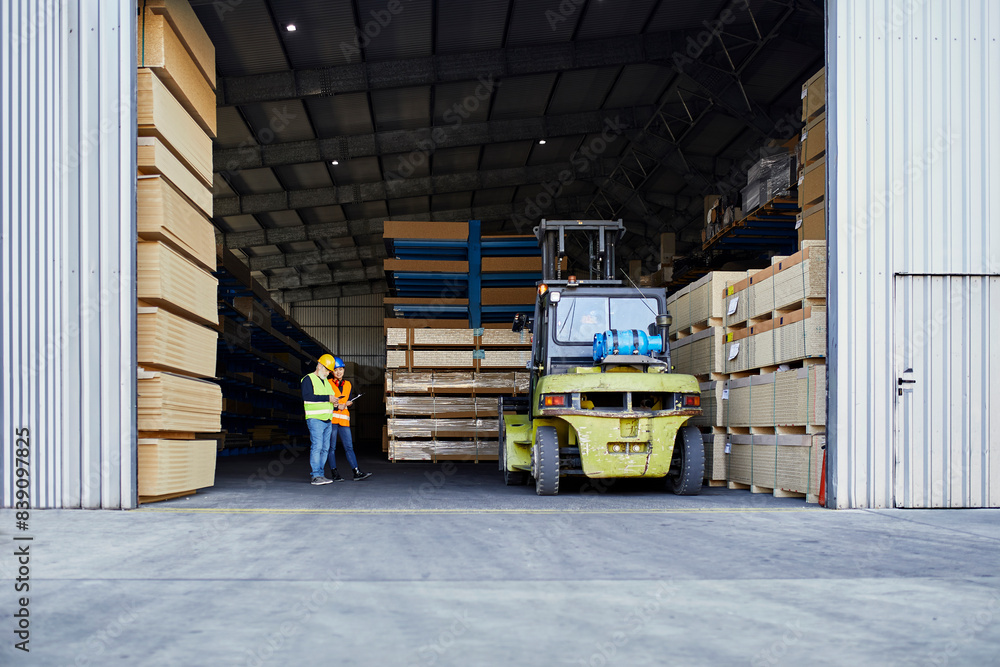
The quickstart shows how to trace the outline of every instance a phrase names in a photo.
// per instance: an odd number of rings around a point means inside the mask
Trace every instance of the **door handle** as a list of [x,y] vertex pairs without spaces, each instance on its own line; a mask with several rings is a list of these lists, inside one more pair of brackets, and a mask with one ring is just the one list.
[[903,386],[905,384],[915,384],[917,380],[909,379],[905,379],[900,376],[897,380],[897,396],[902,396],[904,391]]

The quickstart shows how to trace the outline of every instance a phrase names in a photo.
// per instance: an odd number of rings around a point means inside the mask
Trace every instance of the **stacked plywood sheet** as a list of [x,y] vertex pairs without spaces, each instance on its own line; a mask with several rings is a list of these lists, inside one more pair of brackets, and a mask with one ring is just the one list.
[[205,378],[214,376],[216,368],[217,332],[164,309],[150,306],[140,306],[137,311],[138,362],[142,367],[160,369]]
[[138,428],[148,436],[140,442],[139,493],[147,500],[171,496],[213,484],[216,440],[190,440],[194,432],[211,433],[221,431],[221,387],[203,379],[215,376],[218,320],[215,237],[211,223],[213,174],[212,141],[216,133],[214,47],[186,0],[146,0],[141,4],[137,42],[137,156],[139,176],[137,187],[137,228],[138,360],[141,368],[138,384]]
[[724,484],[727,479],[726,450],[728,437],[726,433],[703,433],[703,439],[705,459],[705,479],[710,482],[720,482]]
[[148,502],[187,494],[197,489],[212,486],[214,482],[217,444],[215,440],[172,440],[149,438],[139,438],[138,443],[138,492],[140,502]]
[[776,495],[804,494],[809,502],[815,502],[819,490],[825,435],[799,434],[780,435],[770,434],[733,434],[728,437],[729,454],[728,473],[730,482],[748,487],[755,492],[772,492]]
[[724,372],[725,364],[723,356],[723,346],[725,335],[724,328],[720,326],[706,329],[670,343],[671,359],[675,373],[694,375],[706,379],[715,373]]
[[727,384],[728,393],[727,427],[736,428],[791,426],[821,426],[825,425],[826,401],[826,366],[821,364],[773,373],[730,379]]
[[138,379],[137,419],[139,432],[179,432],[183,433],[220,431],[221,427],[222,394],[218,384],[204,380],[163,372],[140,371]]
[[700,327],[718,326],[723,324],[726,303],[724,291],[728,281],[740,280],[746,274],[741,272],[712,272],[678,291],[668,298],[668,311],[672,317],[671,331],[674,338],[681,334],[692,332]]
[[530,359],[530,335],[512,332],[508,325],[489,325],[477,329],[452,327],[415,328],[407,327],[406,320],[386,320],[387,369],[467,369],[471,370],[488,369],[524,369]]
[[807,307],[748,327],[731,331],[725,335],[725,348],[722,372],[730,374],[760,369],[801,360],[826,356],[826,306],[807,306]]
[[822,69],[802,85],[802,120],[805,125],[801,134],[800,163],[802,170],[799,177],[799,212],[796,226],[799,242],[826,238],[825,201],[825,157],[826,140],[825,95],[825,69]]
[[439,321],[433,326],[406,326],[406,320],[386,320],[387,355],[386,396],[387,425],[384,446],[391,460],[432,460],[452,458],[475,460],[495,460],[498,440],[498,395],[522,395],[528,391],[530,377],[523,369],[530,358],[530,336],[512,332],[506,325],[491,325],[476,329],[454,326]]

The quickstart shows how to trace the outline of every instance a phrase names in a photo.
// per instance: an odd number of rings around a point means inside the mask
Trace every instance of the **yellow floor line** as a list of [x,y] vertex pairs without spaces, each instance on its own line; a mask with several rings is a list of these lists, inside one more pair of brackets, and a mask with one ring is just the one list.
[[328,514],[654,514],[677,513],[778,513],[815,511],[816,508],[786,509],[770,508],[679,509],[574,510],[570,509],[393,509],[357,509],[319,508],[315,509],[305,508],[300,509],[236,508],[142,508],[134,511],[150,513],[250,513],[273,514],[307,514],[311,513]]

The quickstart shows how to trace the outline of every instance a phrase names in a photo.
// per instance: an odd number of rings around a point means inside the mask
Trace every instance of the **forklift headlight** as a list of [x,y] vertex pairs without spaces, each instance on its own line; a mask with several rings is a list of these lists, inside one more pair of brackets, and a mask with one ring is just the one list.
[[560,300],[560,292],[556,291],[551,291],[549,294],[549,299],[551,303],[558,303]]

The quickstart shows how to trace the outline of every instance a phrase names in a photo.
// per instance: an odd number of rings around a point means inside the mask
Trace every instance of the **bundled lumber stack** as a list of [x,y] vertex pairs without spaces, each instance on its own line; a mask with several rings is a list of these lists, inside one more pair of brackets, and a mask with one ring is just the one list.
[[217,440],[194,440],[194,433],[213,433],[221,430],[222,399],[220,386],[204,379],[215,377],[219,319],[217,302],[216,253],[212,216],[212,141],[216,134],[214,46],[186,0],[146,0],[142,5],[137,38],[137,105],[138,141],[137,227],[138,361],[140,366],[138,386],[138,418],[141,435],[138,465],[139,499],[144,502],[183,495],[213,484]]
[[387,355],[388,359],[385,390],[387,422],[383,446],[391,460],[496,460],[498,449],[498,398],[504,395],[523,395],[529,390],[530,376],[523,370],[530,352],[530,340],[505,328],[461,329],[440,321],[436,328],[414,328],[405,326],[406,321],[386,319]]
[[806,124],[801,134],[799,188],[799,206],[801,210],[796,225],[799,243],[809,240],[821,240],[826,238],[825,219],[825,187],[826,183],[825,160],[826,137],[825,112],[825,67],[808,79],[802,86],[802,121]]
[[386,369],[428,369],[509,370],[525,368],[530,359],[530,335],[526,332],[514,333],[507,324],[488,324],[484,327],[475,329],[455,327],[446,320],[436,321],[433,328],[409,328],[406,320],[387,320],[386,330],[387,350]]

